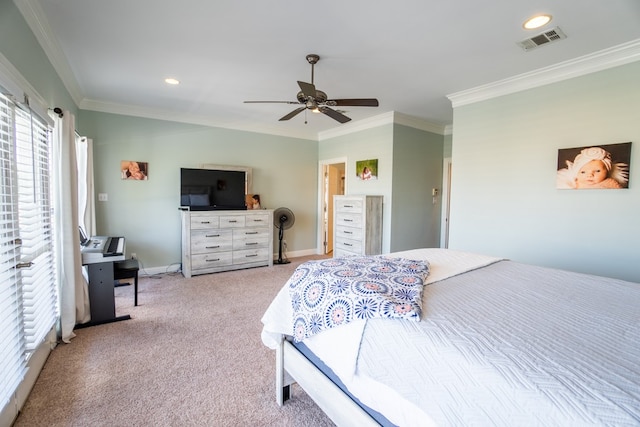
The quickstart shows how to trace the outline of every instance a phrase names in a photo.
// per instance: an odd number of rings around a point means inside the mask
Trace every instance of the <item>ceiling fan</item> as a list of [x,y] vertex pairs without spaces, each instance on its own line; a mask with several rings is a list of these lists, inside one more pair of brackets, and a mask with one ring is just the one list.
[[347,99],[328,99],[327,94],[320,90],[316,89],[314,82],[314,66],[320,59],[319,55],[313,54],[309,54],[305,57],[311,65],[311,83],[299,81],[297,82],[301,90],[297,95],[297,101],[243,101],[246,103],[276,103],[297,104],[302,105],[278,120],[283,121],[289,120],[304,110],[308,109],[314,112],[320,112],[334,119],[341,123],[345,123],[352,120],[340,111],[330,108],[332,107],[355,106],[378,107],[379,103],[377,99],[373,98]]

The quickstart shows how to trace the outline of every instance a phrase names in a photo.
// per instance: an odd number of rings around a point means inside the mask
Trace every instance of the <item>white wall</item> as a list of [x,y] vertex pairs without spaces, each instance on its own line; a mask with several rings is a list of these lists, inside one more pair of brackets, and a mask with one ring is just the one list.
[[[630,64],[530,90],[455,108],[454,113],[452,157],[453,162],[450,248],[492,254],[524,262],[625,279],[640,282],[640,146],[640,61]],[[583,146],[620,143],[632,141],[631,166],[629,188],[621,190],[557,190],[555,186],[558,149]]]

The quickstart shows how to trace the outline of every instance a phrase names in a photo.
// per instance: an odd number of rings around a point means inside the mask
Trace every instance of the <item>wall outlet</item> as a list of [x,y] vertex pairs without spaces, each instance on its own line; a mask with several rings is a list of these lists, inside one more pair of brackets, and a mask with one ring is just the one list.
[[99,193],[98,196],[98,201],[104,202],[108,201],[108,194],[106,193]]
[[131,258],[133,259],[137,259],[137,254],[135,253],[131,253]]

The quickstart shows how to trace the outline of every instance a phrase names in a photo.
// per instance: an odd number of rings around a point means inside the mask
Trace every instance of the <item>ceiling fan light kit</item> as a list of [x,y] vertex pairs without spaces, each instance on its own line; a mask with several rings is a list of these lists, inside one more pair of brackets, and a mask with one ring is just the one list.
[[306,57],[308,63],[311,64],[311,83],[300,81],[297,82],[300,89],[296,96],[297,101],[245,101],[245,103],[278,103],[297,104],[302,105],[279,119],[279,121],[284,121],[289,120],[307,109],[315,113],[321,113],[341,123],[345,123],[352,120],[343,113],[330,107],[358,106],[373,107],[379,107],[378,99],[372,98],[346,99],[329,99],[326,93],[316,88],[314,84],[314,67],[321,57],[316,54],[308,54]]

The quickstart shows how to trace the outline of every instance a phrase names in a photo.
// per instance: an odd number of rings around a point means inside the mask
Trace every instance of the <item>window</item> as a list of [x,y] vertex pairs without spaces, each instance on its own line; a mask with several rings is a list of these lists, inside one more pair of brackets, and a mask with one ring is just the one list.
[[0,409],[5,406],[24,376],[28,360],[33,351],[42,343],[58,318],[57,287],[54,270],[53,234],[49,171],[50,167],[50,131],[45,122],[30,112],[22,109],[9,98],[0,94],[0,325],[0,340],[2,344],[0,355]]

